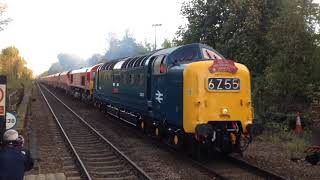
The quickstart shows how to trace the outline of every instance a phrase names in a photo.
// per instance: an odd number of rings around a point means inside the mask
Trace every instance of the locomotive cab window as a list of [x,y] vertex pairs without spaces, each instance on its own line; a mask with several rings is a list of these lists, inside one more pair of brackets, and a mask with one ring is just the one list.
[[85,76],[81,76],[81,85],[84,86],[85,86]]
[[173,61],[175,63],[181,63],[193,61],[202,59],[202,56],[200,50],[198,46],[189,46],[182,48],[178,50],[172,55]]
[[71,81],[70,79],[72,85],[73,81],[73,74],[71,74],[71,79],[70,77]]
[[202,48],[202,51],[204,59],[210,59],[219,60],[223,59],[221,55],[211,50],[204,48]]
[[166,57],[165,55],[160,55],[154,60],[153,65],[153,73],[154,75],[165,74],[167,72]]

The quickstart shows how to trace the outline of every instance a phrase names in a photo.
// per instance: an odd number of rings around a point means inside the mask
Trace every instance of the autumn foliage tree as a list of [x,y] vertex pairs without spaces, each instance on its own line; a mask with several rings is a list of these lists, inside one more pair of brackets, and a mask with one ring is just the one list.
[[24,80],[32,79],[33,74],[32,70],[28,69],[25,64],[27,64],[25,59],[19,55],[19,50],[15,47],[9,47],[4,49],[3,49],[0,55],[0,74],[8,76],[7,77],[8,81],[15,80],[19,80],[23,79]]
[[[25,59],[24,58],[20,56],[19,51],[17,48],[12,46],[13,47],[8,47],[2,50],[0,54],[0,74],[2,75],[6,75],[9,82],[12,82],[16,80],[28,80],[32,79],[33,75],[33,74],[32,70],[27,68],[26,65],[27,64]],[[4,28],[11,20],[12,19],[2,17],[4,12],[5,12],[6,6],[7,5],[0,3],[0,31],[4,30]]]

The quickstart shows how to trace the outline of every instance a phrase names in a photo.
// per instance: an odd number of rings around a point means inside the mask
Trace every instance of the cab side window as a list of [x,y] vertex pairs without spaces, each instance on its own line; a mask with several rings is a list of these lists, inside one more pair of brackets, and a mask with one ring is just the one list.
[[165,74],[167,71],[166,60],[166,56],[164,55],[160,55],[154,60],[153,65],[153,73],[154,75]]
[[81,76],[81,85],[84,86],[85,86],[85,76]]
[[73,82],[73,74],[71,74],[71,85]]
[[199,48],[198,47],[190,46],[189,47],[185,47],[175,52],[172,56],[175,63],[180,63],[193,61],[201,59],[201,53]]
[[210,59],[219,60],[223,59],[220,55],[215,52],[205,48],[202,48],[202,52],[203,52],[204,59]]

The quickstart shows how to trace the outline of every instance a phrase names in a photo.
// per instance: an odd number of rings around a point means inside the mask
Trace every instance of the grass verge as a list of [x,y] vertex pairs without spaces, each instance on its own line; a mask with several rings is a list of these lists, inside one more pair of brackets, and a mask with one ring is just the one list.
[[266,129],[263,134],[258,137],[257,138],[262,141],[267,142],[269,142],[273,144],[278,144],[282,146],[285,151],[286,152],[282,152],[289,158],[287,159],[301,159],[305,157],[305,155],[304,151],[307,146],[311,145],[311,140],[312,138],[311,131],[307,129],[304,129],[302,133],[298,134],[297,134],[292,130],[289,129],[288,126],[282,124],[274,123],[269,123],[266,125]]

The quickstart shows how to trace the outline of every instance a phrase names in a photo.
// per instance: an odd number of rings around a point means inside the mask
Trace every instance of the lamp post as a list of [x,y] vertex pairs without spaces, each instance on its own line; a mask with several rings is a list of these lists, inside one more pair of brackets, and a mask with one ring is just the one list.
[[156,29],[158,26],[162,26],[162,24],[152,24],[152,27],[156,28],[155,29],[155,41],[154,50],[158,49],[157,48],[156,39]]

